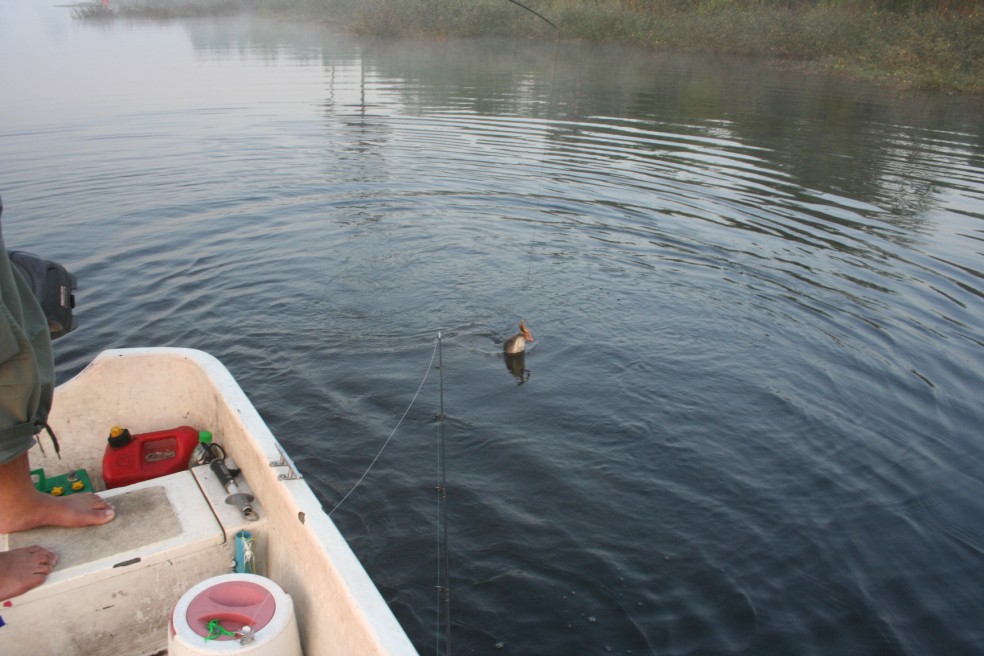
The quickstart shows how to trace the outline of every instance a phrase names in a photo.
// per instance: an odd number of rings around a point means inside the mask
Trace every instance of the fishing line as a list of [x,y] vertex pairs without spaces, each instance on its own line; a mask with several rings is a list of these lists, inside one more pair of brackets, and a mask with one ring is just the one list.
[[434,342],[435,344],[430,361],[422,379],[414,395],[405,411],[376,455],[365,471],[352,487],[333,508],[333,509],[326,514],[330,517],[336,511],[364,480],[381,456],[383,452],[392,439],[413,406],[433,366],[434,360],[438,351],[439,339]]
[[[444,389],[442,335],[438,333],[435,349],[438,357],[439,383],[439,403],[438,426],[439,442],[438,465],[438,526],[437,549],[438,570],[437,575],[437,610],[435,654],[440,655],[441,627],[443,618],[445,652],[446,656],[451,656],[450,562],[448,539],[447,494],[444,398]],[[556,30],[555,48],[547,110],[547,123],[548,133],[544,137],[541,149],[538,198],[543,199],[543,177],[550,123],[556,85],[557,62],[559,54],[560,28],[554,23],[541,14],[517,0],[508,1],[526,10],[545,22]],[[527,281],[531,279],[532,264],[536,231],[536,221],[532,225]],[[432,354],[431,365],[434,358]]]
[[[547,132],[544,136],[540,152],[538,177],[539,183],[537,192],[538,204],[542,204],[544,175],[546,154],[550,128],[550,118],[553,112],[554,104],[554,96],[556,88],[557,65],[559,57],[559,48],[561,31],[558,26],[535,11],[515,0],[508,0],[529,11],[543,20],[556,30],[556,37],[554,47],[554,55],[551,74],[550,89],[547,104],[547,119],[546,126]],[[532,224],[526,284],[529,285],[532,279],[532,270],[537,223],[534,219]]]
[[440,654],[440,628],[443,608],[443,617],[445,653],[450,656],[451,652],[450,570],[449,560],[447,520],[447,489],[445,449],[444,410],[443,355],[441,334],[438,333],[437,341],[438,345],[439,395],[438,433],[439,437],[438,472],[438,535],[437,553],[438,557],[437,613],[438,617],[437,626],[436,654]]

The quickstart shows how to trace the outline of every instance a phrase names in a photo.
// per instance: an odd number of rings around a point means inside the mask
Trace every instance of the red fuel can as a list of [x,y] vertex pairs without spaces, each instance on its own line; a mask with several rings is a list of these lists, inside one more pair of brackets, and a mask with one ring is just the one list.
[[107,489],[119,487],[182,471],[188,468],[192,453],[199,440],[199,431],[186,425],[172,429],[130,436],[129,440],[125,439],[127,432],[114,428],[104,454],[103,463],[103,478]]

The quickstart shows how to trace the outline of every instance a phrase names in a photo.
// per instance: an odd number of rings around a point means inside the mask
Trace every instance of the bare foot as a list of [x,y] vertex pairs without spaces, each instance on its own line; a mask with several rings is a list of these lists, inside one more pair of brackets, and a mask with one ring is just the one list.
[[112,505],[91,492],[57,497],[37,491],[33,495],[26,495],[6,508],[0,517],[0,533],[14,533],[44,526],[81,527],[104,524],[115,518],[115,510]]
[[44,526],[79,527],[103,524],[112,520],[115,515],[114,507],[93,493],[75,494],[57,497],[36,490],[30,477],[27,453],[10,462],[0,465],[0,533],[13,533]]
[[43,583],[54,568],[58,560],[57,555],[39,546],[30,546],[0,553],[0,601],[21,595]]

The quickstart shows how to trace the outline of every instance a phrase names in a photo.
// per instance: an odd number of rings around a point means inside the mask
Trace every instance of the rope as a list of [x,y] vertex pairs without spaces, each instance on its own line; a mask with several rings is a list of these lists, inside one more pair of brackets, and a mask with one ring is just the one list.
[[433,366],[434,360],[438,350],[439,338],[435,344],[430,361],[422,379],[414,395],[405,411],[382,446],[365,471],[352,487],[342,498],[327,515],[330,517],[347,499],[358,487],[362,483],[381,456],[383,452],[390,442],[413,406]]
[[208,634],[205,638],[206,643],[211,640],[215,640],[220,636],[236,637],[237,633],[226,629],[221,625],[219,619],[214,619],[209,621],[207,626],[208,630]]
[[256,567],[254,549],[254,539],[251,534],[248,536],[242,534],[246,531],[242,531],[235,536],[241,541],[242,555],[242,562],[236,565],[242,568],[240,573],[247,573],[256,574]]

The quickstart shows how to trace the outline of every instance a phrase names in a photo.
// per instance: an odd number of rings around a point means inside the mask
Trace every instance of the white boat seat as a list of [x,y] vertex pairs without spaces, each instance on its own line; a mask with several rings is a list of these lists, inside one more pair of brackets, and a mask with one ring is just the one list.
[[[203,579],[229,572],[233,549],[192,472],[183,472],[99,493],[116,507],[117,517],[106,525],[75,529],[48,527],[0,537],[0,550],[39,544],[59,554],[59,564],[44,584],[11,601],[10,606],[0,610],[4,626],[0,627],[0,652],[6,655],[51,653],[68,654],[150,654],[159,651],[171,610],[185,591]],[[118,635],[120,626],[128,626],[126,635]]]

